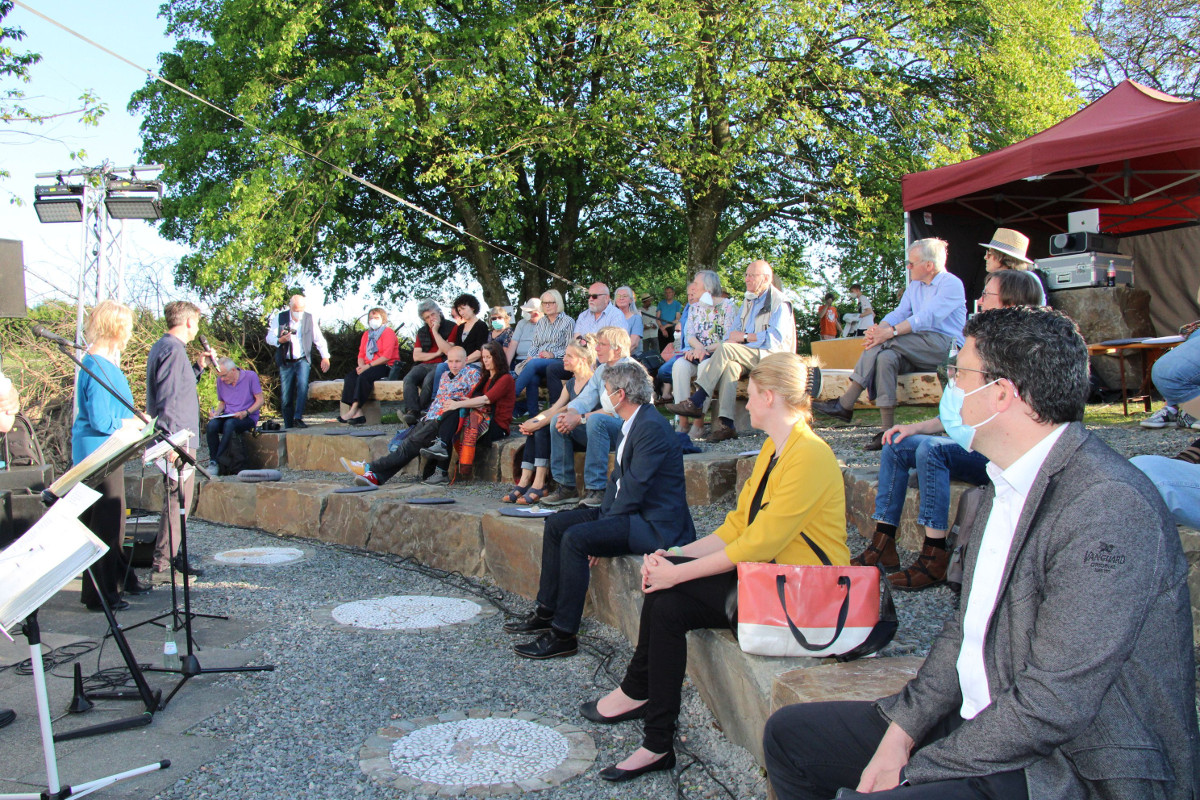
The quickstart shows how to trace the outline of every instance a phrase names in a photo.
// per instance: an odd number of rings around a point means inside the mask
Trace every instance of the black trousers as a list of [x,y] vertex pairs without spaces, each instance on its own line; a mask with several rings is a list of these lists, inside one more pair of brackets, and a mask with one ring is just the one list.
[[[686,633],[691,630],[707,628],[729,628],[724,603],[731,587],[736,586],[736,570],[681,583],[669,589],[645,594],[641,613],[637,647],[620,687],[632,699],[647,699],[643,746],[654,753],[663,753],[672,748],[681,701],[682,683],[686,672],[687,652]],[[671,558],[677,563],[691,559]]]
[[102,495],[87,511],[84,521],[87,527],[110,548],[89,570],[95,577],[95,584],[88,572],[84,573],[80,598],[82,603],[91,606],[100,606],[101,593],[110,604],[117,603],[127,567],[127,563],[121,546],[124,538],[125,520],[125,499],[123,470],[117,470],[104,479],[97,489]]
[[[888,727],[888,721],[867,700],[794,704],[775,712],[766,723],[763,742],[769,780],[778,800],[830,800],[842,788],[854,789]],[[867,797],[891,800],[1028,800],[1024,769],[1000,773],[901,787],[888,791],[863,795],[848,791],[839,796]],[[957,716],[941,723],[918,745],[917,749],[947,735],[962,723]]]
[[581,507],[559,512],[546,518],[544,526],[539,587],[537,602],[541,610],[553,616],[552,627],[565,634],[577,634],[590,582],[589,556],[610,557],[630,554],[629,533],[629,519],[625,514],[600,518],[600,509],[592,507]]
[[389,374],[391,368],[385,364],[370,367],[360,374],[354,371],[347,374],[344,380],[341,402],[350,405],[357,402],[361,405],[370,399],[374,385],[377,381],[382,380]]

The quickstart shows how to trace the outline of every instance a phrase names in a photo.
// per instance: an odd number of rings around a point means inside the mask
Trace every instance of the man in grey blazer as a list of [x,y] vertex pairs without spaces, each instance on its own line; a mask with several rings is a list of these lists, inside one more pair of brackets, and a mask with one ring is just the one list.
[[1070,798],[1195,798],[1200,757],[1187,567],[1174,524],[1151,482],[1080,424],[1088,391],[1086,346],[1070,319],[1055,311],[1013,307],[982,313],[970,320],[949,388],[965,423],[976,430],[971,446],[988,457],[991,482],[971,534],[960,607],[946,624],[916,677],[898,694],[878,701],[798,704],[778,711],[766,724],[764,747],[770,779],[779,799],[831,798],[842,787],[892,798]]
[[694,541],[695,529],[687,503],[680,441],[667,420],[652,406],[652,384],[646,371],[638,362],[624,361],[606,367],[602,389],[622,423],[616,458],[600,508],[584,506],[547,517],[544,528],[540,582],[536,609],[526,617],[504,625],[506,632],[517,634],[540,634],[536,640],[514,646],[514,652],[526,658],[541,659],[568,656],[577,652],[577,635],[590,578],[589,569],[595,558],[649,553]]

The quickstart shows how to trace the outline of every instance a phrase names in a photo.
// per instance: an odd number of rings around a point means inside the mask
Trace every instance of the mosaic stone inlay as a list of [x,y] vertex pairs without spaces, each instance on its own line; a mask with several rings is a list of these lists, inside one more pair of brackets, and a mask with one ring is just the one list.
[[554,769],[565,759],[569,748],[566,738],[552,728],[519,719],[496,719],[488,718],[444,723],[423,728],[397,741],[391,749],[390,760],[398,772],[420,780],[442,784],[478,784],[523,781]]
[[333,619],[338,623],[355,627],[392,630],[428,628],[460,623],[480,615],[481,608],[476,602],[458,598],[427,596],[390,596],[346,603],[331,610]]
[[253,547],[226,551],[217,554],[213,557],[218,562],[226,564],[250,566],[266,566],[284,564],[304,559],[305,552],[297,548],[285,547]]
[[450,712],[431,717],[395,722],[367,740],[359,752],[360,768],[373,780],[404,792],[422,795],[490,797],[553,788],[591,768],[598,752],[590,737],[577,726],[527,712],[509,712],[472,709],[465,712]]

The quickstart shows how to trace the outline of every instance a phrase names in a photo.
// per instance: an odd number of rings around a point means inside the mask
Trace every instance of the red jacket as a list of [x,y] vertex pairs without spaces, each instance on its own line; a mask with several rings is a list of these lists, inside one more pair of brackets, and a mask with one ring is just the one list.
[[[386,364],[390,366],[399,361],[399,349],[398,340],[394,330],[386,326],[379,337],[377,357],[382,356],[386,359]],[[360,343],[358,358],[365,362],[367,358],[367,348],[370,332],[363,333]]]

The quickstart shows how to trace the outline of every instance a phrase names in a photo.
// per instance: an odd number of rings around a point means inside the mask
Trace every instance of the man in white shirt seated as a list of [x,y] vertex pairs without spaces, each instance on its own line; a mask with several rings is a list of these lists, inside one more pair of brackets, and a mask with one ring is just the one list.
[[1081,425],[1088,390],[1088,350],[1073,321],[1055,310],[1009,308],[983,312],[970,320],[947,390],[964,424],[976,430],[970,446],[988,457],[991,481],[970,534],[960,606],[939,634],[918,674],[897,694],[878,701],[806,703],[785,707],[770,717],[763,736],[770,781],[779,800],[831,798],[843,787],[889,799],[964,798],[1018,800],[1052,798],[1196,798],[1200,752],[1187,563],[1173,522],[1150,480]]

